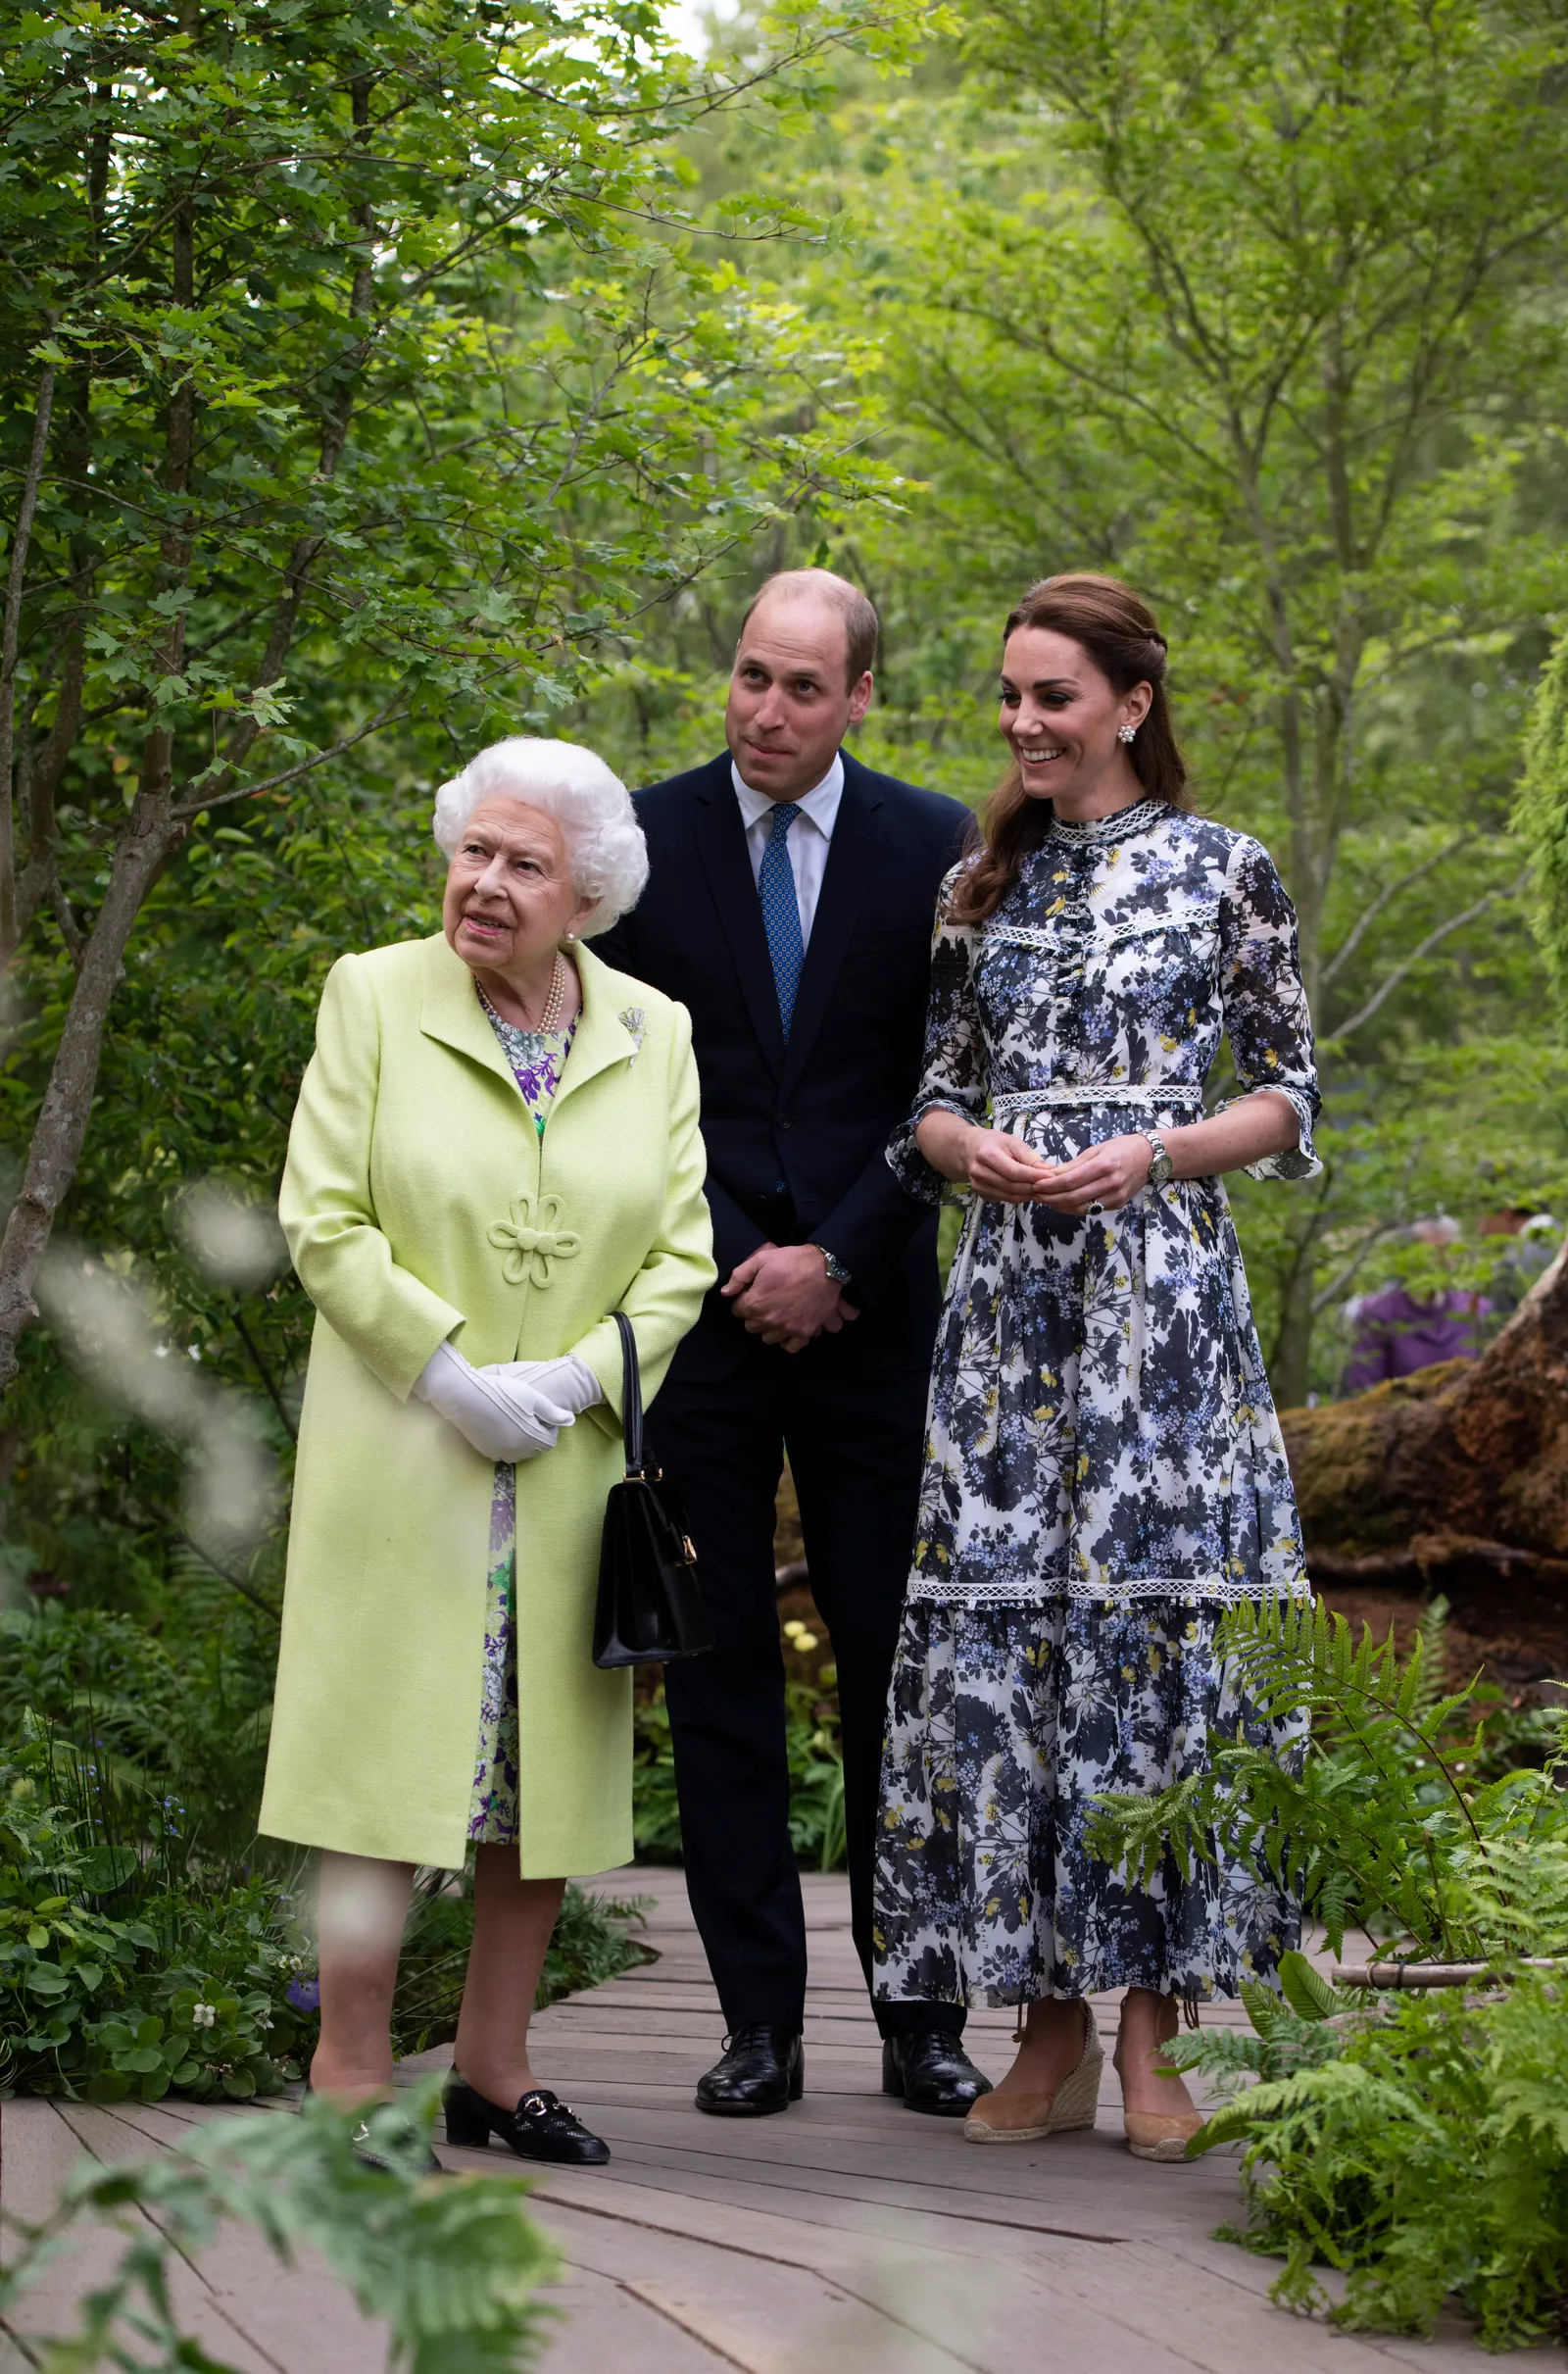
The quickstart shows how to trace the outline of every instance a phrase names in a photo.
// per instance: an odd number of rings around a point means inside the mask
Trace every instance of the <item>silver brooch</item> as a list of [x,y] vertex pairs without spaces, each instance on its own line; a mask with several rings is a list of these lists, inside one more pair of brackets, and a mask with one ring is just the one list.
[[642,1046],[646,1033],[646,1016],[645,1010],[633,1007],[622,1011],[617,1017],[633,1040],[633,1052],[628,1063],[634,1063]]

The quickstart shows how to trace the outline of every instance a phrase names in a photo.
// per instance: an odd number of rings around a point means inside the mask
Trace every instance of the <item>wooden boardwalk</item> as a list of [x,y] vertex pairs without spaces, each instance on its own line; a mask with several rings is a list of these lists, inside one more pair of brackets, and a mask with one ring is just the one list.
[[[656,1898],[647,1934],[661,1960],[555,2007],[537,2021],[537,2068],[613,2147],[610,2169],[548,2172],[533,2188],[537,2210],[571,2270],[553,2297],[564,2315],[545,2355],[548,2374],[1138,2374],[1181,2368],[1215,2374],[1390,2374],[1391,2362],[1446,2374],[1485,2363],[1456,2321],[1432,2344],[1343,2336],[1271,2310],[1264,2295],[1274,2267],[1209,2237],[1236,2206],[1235,2158],[1220,2154],[1178,2168],[1138,2163],[1122,2149],[1116,2085],[1107,2065],[1099,2128],[1037,2147],[975,2150],[956,2123],[918,2117],[880,2093],[878,2046],[850,1942],[845,1882],[806,1880],[811,1957],[805,2102],[779,2118],[724,2122],[696,2113],[692,2087],[718,2050],[721,2020],[677,1872],[648,1870],[594,1884]],[[178,2280],[189,2331],[246,2374],[380,2374],[384,2340],[322,2271],[279,2274],[254,2235],[236,2231]],[[0,2117],[3,2200],[21,2214],[39,2214],[78,2151],[119,2159],[172,2144],[194,2119],[263,2113],[27,2102],[6,2103]],[[20,2374],[26,2336],[63,2328],[70,2301],[101,2263],[96,2246],[51,2271],[11,2341],[0,2333],[0,2374]],[[969,2028],[976,2058],[995,2076],[1010,2058],[1008,2015],[984,2013]],[[514,2167],[498,2152],[442,2151],[452,2166]],[[1107,2047],[1115,2026],[1115,1998],[1098,2003]],[[1560,2350],[1526,2356],[1561,2366]]]

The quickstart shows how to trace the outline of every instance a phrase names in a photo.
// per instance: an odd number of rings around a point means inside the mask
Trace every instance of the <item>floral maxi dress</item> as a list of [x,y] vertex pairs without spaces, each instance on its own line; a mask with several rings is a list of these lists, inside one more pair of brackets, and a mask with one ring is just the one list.
[[[514,1597],[515,1544],[515,1467],[503,1460],[495,1466],[488,1555],[486,1620],[479,1734],[467,1834],[469,1842],[515,1845],[520,1837],[517,1800],[519,1740]],[[530,1032],[502,1020],[480,989],[479,997],[541,1138],[576,1028],[575,1018],[563,1032]]]
[[[1088,1855],[1083,1836],[1098,1793],[1158,1790],[1202,1766],[1211,1730],[1292,1750],[1292,1733],[1263,1721],[1224,1664],[1218,1618],[1237,1600],[1306,1591],[1296,1506],[1223,1183],[1208,1177],[1141,1190],[1122,1211],[1079,1217],[974,1198],[969,1204],[938,1331],[915,1549],[890,1700],[875,1913],[879,1997],[1002,2004],[1137,1984],[1195,2003],[1272,1973],[1298,1931],[1298,1907],[1229,1857],[1183,1878],[1169,1857],[1146,1891]],[[910,1192],[935,1200],[945,1185],[914,1146],[915,1123],[938,1107],[1014,1133],[1055,1162],[1125,1132],[1201,1118],[1204,1079],[1226,1035],[1242,1092],[1278,1089],[1298,1114],[1299,1147],[1252,1165],[1254,1177],[1310,1177],[1317,1090],[1293,910],[1265,850],[1249,837],[1152,800],[1084,826],[1054,820],[997,912],[973,929],[938,917],[922,1087],[887,1158]]]

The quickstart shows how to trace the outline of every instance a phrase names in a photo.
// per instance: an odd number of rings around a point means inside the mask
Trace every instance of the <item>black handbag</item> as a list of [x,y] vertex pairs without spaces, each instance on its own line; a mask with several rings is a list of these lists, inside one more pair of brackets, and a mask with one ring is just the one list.
[[645,1458],[639,1363],[634,1334],[625,1312],[612,1313],[621,1337],[623,1371],[622,1422],[625,1474],[609,1494],[604,1522],[593,1646],[593,1662],[604,1669],[695,1656],[712,1646],[714,1633],[696,1580],[696,1556],[676,1495]]

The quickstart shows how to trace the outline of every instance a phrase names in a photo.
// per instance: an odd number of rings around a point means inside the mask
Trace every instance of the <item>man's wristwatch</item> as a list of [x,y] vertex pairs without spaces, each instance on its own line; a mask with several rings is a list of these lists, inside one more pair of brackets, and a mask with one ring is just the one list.
[[1149,1175],[1149,1185],[1158,1188],[1163,1187],[1173,1176],[1173,1162],[1157,1129],[1142,1132],[1152,1151],[1152,1159]]
[[826,1248],[813,1242],[812,1249],[820,1253],[823,1258],[827,1278],[841,1288],[849,1284],[851,1277],[851,1271]]

